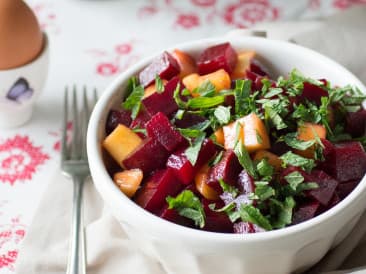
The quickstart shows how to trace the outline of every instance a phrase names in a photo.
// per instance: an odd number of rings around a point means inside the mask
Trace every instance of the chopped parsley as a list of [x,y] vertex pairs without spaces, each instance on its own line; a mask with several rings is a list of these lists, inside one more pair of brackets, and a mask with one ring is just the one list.
[[205,213],[202,205],[198,197],[194,195],[192,191],[188,190],[183,190],[178,196],[174,198],[170,196],[167,197],[166,200],[170,209],[175,209],[178,213],[178,214],[182,216],[190,219],[194,221],[195,225],[201,228],[205,227]]

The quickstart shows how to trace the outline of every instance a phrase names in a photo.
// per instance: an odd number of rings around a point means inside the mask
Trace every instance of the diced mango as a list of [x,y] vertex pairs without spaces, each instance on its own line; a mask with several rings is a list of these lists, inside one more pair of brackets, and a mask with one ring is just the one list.
[[[244,117],[241,118],[223,127],[224,141],[224,147],[226,150],[229,149],[233,149],[235,144],[237,140],[235,139],[237,138],[240,140],[244,140],[243,129]],[[239,130],[238,134],[237,130]]]
[[[229,89],[231,86],[231,79],[229,75],[225,70],[221,69],[214,72],[204,75],[200,76],[200,75],[195,73],[185,76],[182,81],[186,88],[192,92],[203,83],[208,80],[209,81],[215,86],[216,90],[216,92],[218,92],[225,89]],[[192,93],[192,96],[196,97],[200,95],[196,93]]]
[[[308,141],[313,140],[317,137],[321,138],[322,139],[326,138],[326,130],[324,126],[312,123],[302,123],[298,128],[298,139],[304,141]],[[296,150],[295,152],[300,155],[307,158],[314,158],[314,153],[315,147],[313,146],[305,150]]]
[[239,131],[239,140],[242,140],[244,145],[249,153],[259,150],[266,149],[270,148],[270,144],[269,137],[266,130],[265,126],[263,122],[255,113],[252,113],[239,119],[228,125],[223,127],[224,136],[225,140],[225,149],[233,149],[236,141],[237,133],[237,123],[240,123]]
[[116,161],[121,165],[123,160],[133,151],[141,144],[142,140],[139,136],[126,126],[119,124],[114,130],[114,131],[107,136],[104,140],[102,144],[103,146]]
[[139,169],[131,169],[129,170],[125,170],[114,174],[113,179],[115,183],[120,189],[124,194],[130,198],[134,196],[134,195],[138,189],[142,181],[143,177],[143,172]]
[[196,63],[193,57],[188,54],[188,53],[175,49],[172,54],[176,59],[180,67],[180,72],[178,76],[181,79],[190,74],[195,73],[197,72],[197,68]]
[[262,149],[266,149],[270,148],[270,142],[268,134],[265,126],[263,122],[254,112],[244,117],[243,122],[243,126],[244,144],[249,153]]
[[217,129],[214,133],[215,139],[216,139],[216,143],[221,144],[219,145],[224,145],[225,141],[224,132],[223,133],[223,128],[221,128]]
[[[143,98],[145,98],[151,95],[156,92],[157,88],[156,90],[156,86],[155,83],[152,84],[146,87],[144,91],[144,95]],[[162,83],[165,85],[168,81],[164,79],[162,79]]]
[[234,69],[231,75],[232,80],[244,78],[246,75],[246,70],[249,69],[251,60],[255,57],[256,54],[255,51],[246,51],[238,54],[238,60]]
[[282,168],[282,160],[276,155],[266,150],[260,150],[256,152],[255,151],[254,157],[253,159],[259,161],[263,159],[267,159],[268,163],[272,166],[273,166],[276,171],[280,171]]
[[194,180],[195,180],[196,189],[200,192],[203,197],[209,200],[218,200],[219,196],[217,192],[207,184],[207,183],[209,176],[209,166],[206,164],[199,170],[195,176]]

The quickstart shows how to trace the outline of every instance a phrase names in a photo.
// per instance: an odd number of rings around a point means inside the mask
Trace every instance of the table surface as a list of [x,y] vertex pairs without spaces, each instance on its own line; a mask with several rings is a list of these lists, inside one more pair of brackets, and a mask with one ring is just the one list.
[[11,130],[0,130],[0,274],[13,273],[20,245],[26,233],[46,186],[59,166],[60,134],[60,122],[63,90],[66,85],[86,85],[91,88],[96,86],[100,93],[121,72],[141,58],[151,53],[184,41],[205,37],[222,35],[234,28],[248,28],[262,22],[312,19],[323,18],[346,9],[355,4],[362,3],[366,4],[365,0],[301,0],[297,1],[265,0],[187,0],[183,1],[173,0],[141,0],[137,1],[119,0],[62,0],[26,0],[35,12],[42,28],[49,35],[51,52],[49,74],[43,93],[37,102],[32,120],[24,126]]

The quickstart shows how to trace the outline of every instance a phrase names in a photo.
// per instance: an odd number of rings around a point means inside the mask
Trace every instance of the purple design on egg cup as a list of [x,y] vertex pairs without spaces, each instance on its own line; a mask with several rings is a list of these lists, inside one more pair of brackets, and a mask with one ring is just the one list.
[[10,89],[7,94],[6,97],[10,100],[20,103],[21,103],[28,100],[32,97],[33,93],[33,89],[30,88],[29,85],[28,81],[24,78],[20,77]]

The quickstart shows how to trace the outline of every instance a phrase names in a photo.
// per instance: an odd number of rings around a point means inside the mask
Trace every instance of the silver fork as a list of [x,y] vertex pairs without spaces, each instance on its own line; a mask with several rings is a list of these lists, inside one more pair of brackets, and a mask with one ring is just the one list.
[[[72,179],[73,183],[73,206],[71,232],[68,263],[66,274],[86,274],[85,240],[82,213],[82,196],[84,181],[90,174],[86,150],[86,137],[87,127],[92,108],[95,104],[97,100],[97,91],[94,89],[92,101],[93,101],[92,107],[89,107],[86,86],[83,90],[82,103],[82,107],[79,109],[77,101],[77,93],[75,85],[72,90],[71,117],[69,115],[69,93],[68,88],[65,89],[62,142],[61,161],[61,168],[65,176]],[[73,125],[72,138],[70,145],[67,141],[67,125],[69,120],[72,120]]]

